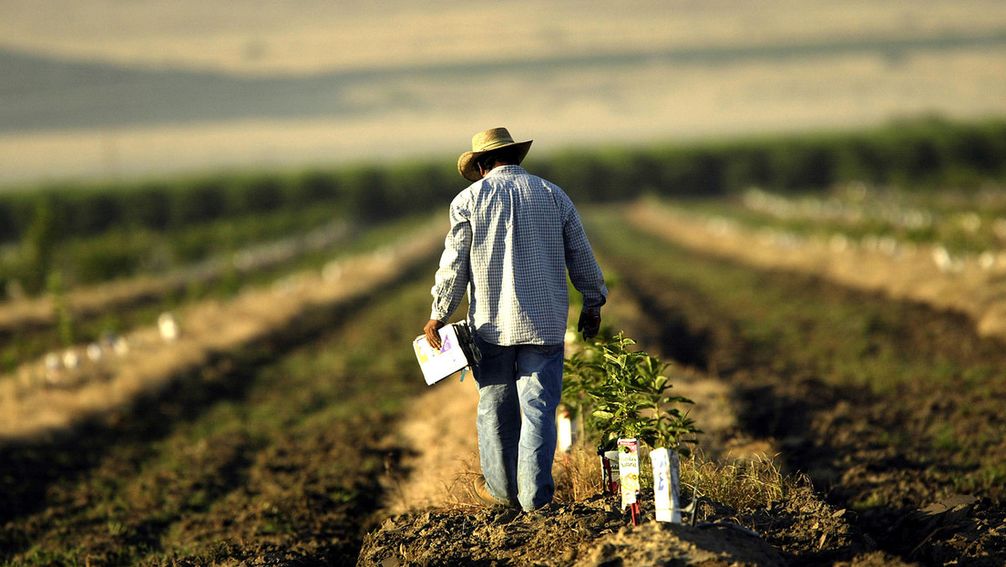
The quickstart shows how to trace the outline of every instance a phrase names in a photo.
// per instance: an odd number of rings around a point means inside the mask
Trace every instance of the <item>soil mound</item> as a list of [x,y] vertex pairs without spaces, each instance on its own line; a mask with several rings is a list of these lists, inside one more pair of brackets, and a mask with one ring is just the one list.
[[781,566],[786,564],[773,547],[755,533],[733,524],[703,524],[697,527],[657,523],[648,523],[635,527],[625,527],[618,532],[601,538],[595,542],[593,549],[583,560],[577,562],[576,566],[593,567],[616,565],[690,565],[707,567],[720,566]]
[[387,519],[381,527],[366,536],[359,558],[359,565],[578,565],[589,566],[612,565],[784,565],[784,561],[772,546],[754,532],[731,524],[707,524],[696,527],[646,522],[636,527],[626,526],[622,514],[613,510],[602,496],[581,502],[550,505],[540,511],[526,513],[506,508],[434,510],[404,514]]

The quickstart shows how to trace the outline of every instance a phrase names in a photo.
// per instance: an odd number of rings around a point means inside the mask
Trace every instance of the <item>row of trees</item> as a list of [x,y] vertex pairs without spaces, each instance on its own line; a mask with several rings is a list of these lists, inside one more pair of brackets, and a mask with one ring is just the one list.
[[[580,203],[626,200],[647,193],[681,196],[718,196],[756,186],[779,191],[825,190],[837,183],[854,180],[919,189],[950,185],[974,186],[985,180],[1006,178],[1006,120],[960,123],[931,118],[897,123],[864,131],[767,137],[728,142],[636,148],[572,150],[549,156],[532,156],[527,168],[560,184]],[[70,240],[84,239],[109,232],[151,231],[178,234],[223,220],[258,217],[279,212],[302,214],[322,206],[340,211],[346,218],[375,222],[442,207],[467,183],[455,172],[452,159],[431,163],[414,163],[385,166],[365,165],[295,173],[225,174],[166,182],[85,186],[55,186],[0,193],[0,243],[19,243],[18,276],[0,274],[0,284],[11,276],[21,280],[30,292],[40,291],[53,267],[53,249]]]
[[392,167],[361,166],[329,171],[313,171],[297,174],[219,175],[170,183],[160,182],[106,186],[56,186],[0,194],[0,242],[18,241],[32,231],[34,226],[43,221],[54,225],[57,238],[90,236],[115,229],[132,227],[156,230],[173,230],[223,219],[286,210],[306,209],[322,204],[335,204],[355,218],[376,219],[392,218],[426,205],[449,199],[460,187],[460,180],[449,165],[410,164]]
[[1002,179],[1006,174],[1006,120],[971,123],[955,123],[936,118],[891,123],[883,127],[861,131],[764,137],[727,142],[676,146],[567,152],[535,165],[536,171],[555,180],[579,200],[602,201],[620,200],[646,193],[680,196],[715,196],[733,193],[755,186],[778,191],[805,191],[826,190],[838,183],[854,181],[922,190],[948,186],[973,187],[989,179]]
[[[646,192],[685,196],[714,196],[758,186],[781,191],[825,189],[839,182],[855,180],[878,184],[896,184],[915,188],[942,185],[974,185],[982,180],[1006,176],[1006,120],[961,124],[933,118],[896,123],[865,131],[749,139],[733,142],[637,148],[576,150],[529,161],[529,168],[557,182],[579,201],[605,201],[627,199]],[[356,218],[387,219],[420,209],[441,206],[465,185],[448,159],[440,162],[385,166],[359,166],[292,174],[222,175],[179,181],[84,187],[59,186],[0,194],[0,242],[16,241],[29,232],[37,216],[50,215],[61,236],[82,236],[100,233],[113,227],[134,226],[159,230],[176,228],[230,217],[334,203]]]

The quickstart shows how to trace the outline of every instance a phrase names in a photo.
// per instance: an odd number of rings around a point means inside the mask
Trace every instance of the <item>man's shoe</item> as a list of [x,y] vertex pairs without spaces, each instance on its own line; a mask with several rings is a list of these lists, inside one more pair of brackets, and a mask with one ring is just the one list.
[[491,493],[486,484],[484,479],[478,477],[473,484],[473,491],[476,497],[488,506],[510,506],[507,501],[498,499]]

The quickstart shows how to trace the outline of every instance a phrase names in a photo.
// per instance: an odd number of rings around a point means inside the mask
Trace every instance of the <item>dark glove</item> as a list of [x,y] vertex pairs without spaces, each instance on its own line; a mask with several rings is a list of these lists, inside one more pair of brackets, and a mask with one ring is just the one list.
[[586,307],[582,309],[577,326],[577,330],[582,332],[584,340],[590,339],[596,336],[599,331],[601,320],[600,307]]

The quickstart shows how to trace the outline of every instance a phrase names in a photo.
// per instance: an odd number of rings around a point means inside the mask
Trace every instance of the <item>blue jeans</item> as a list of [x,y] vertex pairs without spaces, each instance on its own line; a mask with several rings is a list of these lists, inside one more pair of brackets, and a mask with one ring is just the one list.
[[485,342],[476,336],[476,342],[483,357],[473,372],[479,388],[477,427],[481,468],[489,491],[498,499],[529,511],[551,503],[554,493],[552,466],[556,444],[555,412],[561,397],[563,362],[563,345],[530,345],[500,346]]

